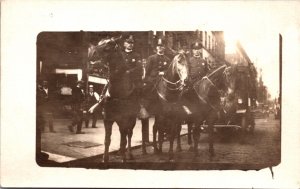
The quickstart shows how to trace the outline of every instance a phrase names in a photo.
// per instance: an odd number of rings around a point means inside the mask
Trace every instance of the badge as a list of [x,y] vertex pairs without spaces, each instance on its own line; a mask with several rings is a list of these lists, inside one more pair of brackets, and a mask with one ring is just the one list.
[[203,67],[205,64],[206,63],[202,63]]
[[137,60],[133,59],[132,58],[132,62],[135,62]]
[[168,64],[166,63],[168,62],[164,62],[164,65]]

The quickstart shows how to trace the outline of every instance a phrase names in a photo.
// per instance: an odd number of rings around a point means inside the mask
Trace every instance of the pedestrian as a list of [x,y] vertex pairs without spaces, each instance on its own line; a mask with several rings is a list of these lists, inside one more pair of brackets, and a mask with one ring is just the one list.
[[48,82],[47,80],[43,80],[41,84],[42,85],[38,85],[37,92],[37,101],[38,105],[39,117],[43,120],[43,124],[41,124],[41,130],[42,132],[45,130],[45,126],[48,125],[49,127],[49,131],[54,133],[56,132],[53,127],[53,106],[52,106],[49,93]]
[[[94,87],[93,85],[89,85],[89,89],[86,100],[87,100],[87,108],[89,109],[93,106],[98,102],[99,102],[100,98],[99,94],[98,93],[94,91]],[[90,118],[92,118],[92,128],[97,128],[96,124],[97,120],[97,116],[99,112],[99,106],[92,111],[93,112],[87,112],[87,114],[85,122],[85,127],[88,128]]]
[[208,65],[206,61],[201,57],[201,52],[202,46],[200,43],[196,42],[197,43],[192,44],[191,49],[192,47],[192,57],[190,57],[188,67],[189,65],[189,82],[191,85],[196,81],[200,79],[206,75],[209,69],[208,70]]
[[72,94],[71,98],[72,108],[72,124],[68,126],[70,132],[74,132],[74,128],[76,125],[76,134],[83,134],[85,133],[81,131],[82,127],[82,123],[84,119],[86,113],[85,104],[85,94],[83,89],[84,87],[84,83],[81,79],[80,81],[78,81],[76,86],[72,88]]

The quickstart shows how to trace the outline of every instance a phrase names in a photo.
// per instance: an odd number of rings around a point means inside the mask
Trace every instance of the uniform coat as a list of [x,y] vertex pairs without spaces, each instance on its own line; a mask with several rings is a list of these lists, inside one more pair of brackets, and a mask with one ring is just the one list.
[[158,73],[161,72],[165,72],[168,68],[170,63],[170,59],[167,56],[163,55],[154,54],[149,57],[147,63],[148,61],[146,68],[146,76],[145,81],[148,83],[155,84],[156,81],[158,77]]
[[208,71],[208,67],[207,62],[200,57],[194,57],[194,56],[189,59],[189,70],[190,80],[191,82],[195,82],[198,79],[200,79],[206,75]]
[[122,51],[122,55],[123,61],[126,67],[126,70],[130,76],[131,81],[134,82],[134,83],[137,87],[140,86],[141,82],[142,72],[142,63],[140,55],[138,53],[131,51],[130,52]]

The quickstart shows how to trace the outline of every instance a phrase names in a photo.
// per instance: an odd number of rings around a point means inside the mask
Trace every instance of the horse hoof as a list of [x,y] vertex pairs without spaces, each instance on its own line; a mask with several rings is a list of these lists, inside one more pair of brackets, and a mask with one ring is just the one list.
[[104,157],[103,159],[103,163],[108,163],[109,162],[109,158],[108,157]]

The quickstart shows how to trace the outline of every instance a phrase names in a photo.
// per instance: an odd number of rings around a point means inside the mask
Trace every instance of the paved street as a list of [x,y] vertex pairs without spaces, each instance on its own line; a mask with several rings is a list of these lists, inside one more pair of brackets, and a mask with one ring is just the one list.
[[[98,120],[97,124],[96,124],[98,128],[85,128],[84,125],[82,130],[86,134],[75,134],[70,132],[67,127],[71,122],[70,120],[66,119],[55,119],[54,122],[54,126],[56,133],[50,133],[47,127],[44,133],[42,133],[42,150],[50,155],[49,159],[58,162],[65,162],[78,159],[89,157],[101,154],[104,152],[104,143],[105,131],[102,120]],[[114,122],[113,129],[111,139],[110,151],[114,151],[119,149],[120,143],[120,136],[118,127]],[[141,122],[142,121],[138,120],[133,132],[132,145],[133,146],[141,145],[142,140],[141,129]],[[149,139],[152,143],[152,131],[153,119],[150,119],[149,134]],[[183,127],[182,133],[186,133],[186,127]]]
[[[259,169],[266,167],[274,166],[280,163],[280,127],[279,120],[275,120],[273,114],[268,118],[260,119],[256,119],[256,126],[254,135],[249,135],[245,138],[246,144],[239,143],[238,133],[234,132],[227,135],[223,133],[216,133],[215,138],[215,156],[212,158],[209,157],[208,148],[208,138],[206,133],[202,133],[199,146],[199,157],[194,157],[192,152],[189,151],[189,146],[187,143],[187,138],[184,134],[187,130],[186,125],[183,126],[182,135],[182,151],[175,153],[176,168],[174,166],[170,169],[194,169],[201,165],[198,169]],[[50,160],[62,163],[60,166],[81,167],[89,167],[94,168],[103,166],[102,161],[102,156],[104,148],[104,130],[102,121],[98,121],[97,126],[100,128],[84,128],[83,131],[87,133],[78,135],[70,133],[66,126],[70,120],[55,120],[55,126],[57,133],[52,133],[46,132],[42,134],[42,150],[50,155]],[[168,151],[169,143],[164,141],[163,148],[163,154],[159,155],[153,153],[153,149],[151,145],[147,146],[148,155],[143,155],[140,147],[141,143],[141,126],[140,121],[138,121],[133,133],[133,146],[138,146],[132,151],[135,158],[131,163],[130,166],[124,167],[124,164],[119,164],[122,158],[116,153],[110,154],[110,161],[114,163],[109,167],[118,166],[115,168],[137,168],[164,169],[160,163],[168,162]],[[113,125],[113,133],[110,151],[114,151],[119,149],[119,133],[117,125]],[[150,143],[152,140],[152,129],[153,119],[150,119]],[[77,146],[69,146],[73,142],[77,143]],[[174,145],[174,151],[176,148],[176,141]],[[167,167],[165,169],[171,168]]]

